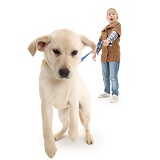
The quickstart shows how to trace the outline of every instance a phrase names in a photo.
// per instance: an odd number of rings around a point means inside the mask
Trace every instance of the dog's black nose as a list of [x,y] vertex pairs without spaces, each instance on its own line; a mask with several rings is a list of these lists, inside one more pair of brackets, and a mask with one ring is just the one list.
[[59,74],[61,77],[62,78],[67,78],[70,72],[67,68],[63,68],[59,70]]

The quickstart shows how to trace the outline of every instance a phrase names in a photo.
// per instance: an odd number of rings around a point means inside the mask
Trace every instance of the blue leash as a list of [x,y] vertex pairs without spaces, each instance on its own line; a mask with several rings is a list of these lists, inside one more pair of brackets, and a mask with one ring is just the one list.
[[[97,43],[96,49],[98,49],[102,47],[103,43],[103,41],[99,41],[101,42],[98,44]],[[87,53],[85,56],[84,55],[81,59],[81,63],[88,55],[92,52]]]
[[91,53],[87,53],[86,55],[81,58],[81,63],[87,56]]

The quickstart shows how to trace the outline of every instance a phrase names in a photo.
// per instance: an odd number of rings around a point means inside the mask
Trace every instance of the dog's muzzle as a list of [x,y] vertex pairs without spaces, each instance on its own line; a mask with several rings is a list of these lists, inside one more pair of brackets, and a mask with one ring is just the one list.
[[66,68],[61,68],[59,71],[59,76],[60,74],[61,78],[67,78],[70,73],[70,71]]

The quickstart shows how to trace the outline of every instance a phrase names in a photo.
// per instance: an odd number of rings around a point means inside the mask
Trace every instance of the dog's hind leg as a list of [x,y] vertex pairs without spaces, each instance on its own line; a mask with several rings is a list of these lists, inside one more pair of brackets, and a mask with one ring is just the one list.
[[58,115],[61,122],[63,126],[61,130],[56,134],[55,133],[54,138],[56,141],[62,138],[62,137],[65,133],[67,131],[69,123],[68,125],[68,109],[66,108],[64,109],[58,110]]
[[89,109],[90,104],[88,103],[82,105],[81,103],[80,106],[79,114],[80,120],[81,122],[84,127],[86,135],[85,139],[86,143],[90,145],[91,144],[93,144],[94,140],[91,134],[90,130],[90,126],[89,126],[91,114],[90,113],[90,107]]

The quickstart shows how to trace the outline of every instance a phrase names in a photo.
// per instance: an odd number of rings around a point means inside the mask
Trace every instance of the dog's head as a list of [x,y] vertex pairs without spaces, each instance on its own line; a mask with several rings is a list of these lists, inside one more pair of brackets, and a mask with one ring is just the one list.
[[81,57],[81,53],[82,49],[86,46],[92,48],[92,49],[91,53],[96,47],[95,43],[90,40],[84,36],[82,35],[77,34],[74,32],[70,30],[66,29],[61,29],[53,32],[52,34],[48,35],[42,36],[32,41],[29,46],[28,49],[32,56],[34,56],[37,50],[44,52],[44,55],[47,63],[52,70],[54,74],[54,75],[57,79],[66,78],[72,78],[72,77],[77,70],[77,65],[79,64]]

